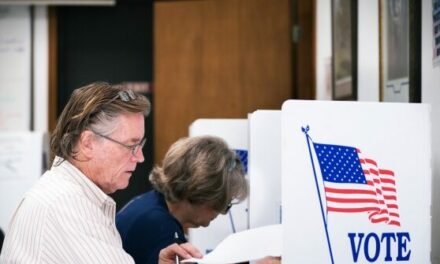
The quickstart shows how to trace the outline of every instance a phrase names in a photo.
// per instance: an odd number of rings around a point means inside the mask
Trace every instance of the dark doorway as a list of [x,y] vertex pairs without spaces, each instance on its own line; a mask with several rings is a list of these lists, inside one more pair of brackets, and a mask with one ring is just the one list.
[[[57,44],[57,79],[56,83],[57,103],[57,115],[58,117],[74,89],[95,81],[103,81],[111,83],[127,83],[136,87],[141,87],[146,96],[153,101],[151,86],[153,75],[153,42],[152,38],[153,22],[153,1],[144,0],[128,1],[118,1],[115,6],[65,6],[55,8]],[[145,161],[138,165],[132,177],[128,188],[117,192],[111,195],[116,201],[118,210],[136,195],[151,189],[148,178],[153,162],[153,115],[152,113],[145,119],[145,132],[148,140],[143,150]]]

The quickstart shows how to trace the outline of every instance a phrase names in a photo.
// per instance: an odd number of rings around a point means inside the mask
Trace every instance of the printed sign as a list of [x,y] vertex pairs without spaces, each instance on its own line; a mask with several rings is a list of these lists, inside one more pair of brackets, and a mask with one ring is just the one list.
[[429,106],[417,104],[341,102],[295,101],[285,102],[282,109],[282,192],[284,239],[283,263],[430,263],[430,237],[431,173],[430,162],[431,158]]

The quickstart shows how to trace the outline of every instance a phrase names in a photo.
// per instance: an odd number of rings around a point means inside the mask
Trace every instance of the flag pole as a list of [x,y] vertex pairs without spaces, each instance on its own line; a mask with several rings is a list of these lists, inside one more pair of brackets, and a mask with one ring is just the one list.
[[311,150],[310,143],[311,138],[308,134],[309,128],[310,130],[309,126],[304,127],[301,128],[303,133],[305,134],[310,157],[314,175],[316,187],[320,204],[322,218],[323,220],[325,230],[327,241],[328,246],[331,259],[331,263],[334,264],[334,262],[331,245],[328,232],[327,226],[327,222],[325,218],[321,197],[316,174],[316,171]]

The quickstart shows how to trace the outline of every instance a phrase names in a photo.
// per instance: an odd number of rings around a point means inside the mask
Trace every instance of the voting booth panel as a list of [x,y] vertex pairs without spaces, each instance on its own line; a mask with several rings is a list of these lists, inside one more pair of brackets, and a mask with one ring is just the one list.
[[431,201],[431,180],[430,107],[422,104],[299,101],[290,100],[283,103],[281,123],[282,139],[282,184],[284,263],[430,263]]
[[250,188],[249,201],[249,227],[253,228],[281,223],[281,111],[277,110],[258,110],[249,115],[249,184]]
[[1,207],[0,214],[0,228],[4,231],[6,231],[12,216],[14,212],[27,190],[29,190],[38,178],[42,175],[46,158],[43,154],[44,149],[44,137],[43,133],[35,132],[2,132],[0,135],[0,200]]
[[[210,223],[209,227],[190,228],[188,240],[205,254],[213,250],[224,238],[233,233],[245,230],[249,228],[248,219],[248,202],[247,199],[239,204],[232,206],[227,215],[220,215]],[[198,119],[192,123],[189,129],[189,137],[206,135],[217,136],[224,139],[230,148],[236,151],[246,169],[247,167],[248,140],[248,121],[245,119]]]

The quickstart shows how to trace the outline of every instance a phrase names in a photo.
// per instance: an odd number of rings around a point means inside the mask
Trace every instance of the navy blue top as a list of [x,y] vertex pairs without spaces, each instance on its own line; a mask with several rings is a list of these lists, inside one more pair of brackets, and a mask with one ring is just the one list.
[[154,190],[145,193],[132,199],[128,204],[117,213],[116,218],[116,226],[121,236],[124,250],[133,257],[136,263],[146,263],[157,264],[160,250],[176,242],[175,236],[175,232],[177,232],[180,242],[186,242],[182,226],[170,213],[164,198],[162,194]]

